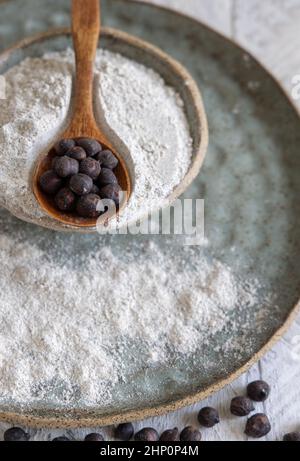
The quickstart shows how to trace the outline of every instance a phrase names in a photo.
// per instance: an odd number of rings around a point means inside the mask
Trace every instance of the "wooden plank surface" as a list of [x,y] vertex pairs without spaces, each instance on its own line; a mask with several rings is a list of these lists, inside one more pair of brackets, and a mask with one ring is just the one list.
[[[216,428],[203,431],[203,439],[221,441],[248,440],[244,434],[245,418],[233,418],[228,411],[232,397],[244,393],[247,382],[261,378],[267,380],[272,386],[271,398],[265,403],[256,405],[257,411],[266,411],[272,422],[272,432],[267,436],[267,440],[280,440],[285,432],[300,429],[300,317],[284,337],[257,365],[255,365],[250,371],[206,401],[164,416],[140,422],[135,424],[136,429],[149,425],[161,430],[174,427],[182,428],[191,424],[197,424],[197,413],[202,406],[210,405],[219,409],[222,421]],[[300,53],[298,47],[300,28],[300,0],[151,0],[157,4],[165,5],[196,17],[235,39],[255,54],[284,84],[288,92],[292,92],[292,77],[300,73]],[[66,433],[72,438],[81,440],[89,430],[78,430],[70,432],[40,430],[42,431],[31,431],[32,439],[37,440],[50,440],[52,437]],[[108,439],[112,440],[112,427],[101,430]],[[6,424],[0,424],[0,440],[4,430],[9,426]]]

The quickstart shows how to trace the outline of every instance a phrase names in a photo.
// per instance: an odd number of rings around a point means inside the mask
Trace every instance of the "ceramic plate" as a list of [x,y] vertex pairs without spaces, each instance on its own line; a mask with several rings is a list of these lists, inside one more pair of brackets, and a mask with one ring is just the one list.
[[[207,111],[210,130],[210,145],[203,169],[185,197],[203,197],[205,201],[205,230],[209,245],[206,250],[208,256],[215,256],[241,277],[253,277],[262,281],[261,301],[269,291],[274,299],[274,308],[270,308],[259,329],[255,320],[261,308],[259,300],[247,320],[238,314],[233,320],[236,328],[225,334],[214,335],[210,343],[192,355],[147,372],[142,367],[133,369],[131,362],[126,363],[127,383],[116,386],[113,400],[109,405],[92,409],[82,408],[60,410],[49,402],[40,402],[36,408],[22,409],[18,402],[6,402],[1,405],[1,417],[43,425],[77,426],[103,424],[158,414],[201,399],[235,378],[263,354],[283,332],[295,313],[300,293],[300,225],[300,183],[298,175],[300,164],[300,125],[299,116],[286,95],[276,82],[250,55],[222,36],[193,20],[167,10],[123,0],[103,1],[103,24],[123,30],[147,40],[160,47],[183,64],[195,78],[201,89]],[[17,242],[26,239],[39,247],[57,262],[78,252],[87,255],[95,245],[108,245],[125,256],[125,246],[139,253],[139,242],[129,237],[119,238],[75,235],[71,238],[18,221],[5,211],[0,212],[0,233],[14,235]],[[17,40],[52,27],[68,25],[68,0],[14,0],[0,5],[0,40],[2,50]],[[158,241],[164,251],[177,251],[162,238]],[[54,239],[61,252],[54,254],[51,243]]]

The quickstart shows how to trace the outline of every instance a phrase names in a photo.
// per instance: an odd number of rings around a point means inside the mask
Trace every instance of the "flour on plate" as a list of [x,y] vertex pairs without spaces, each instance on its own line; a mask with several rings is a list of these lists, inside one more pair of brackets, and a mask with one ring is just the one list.
[[[260,285],[254,280],[240,280],[227,266],[191,247],[180,247],[176,253],[163,250],[153,241],[139,245],[139,255],[135,254],[134,244],[120,251],[114,251],[100,239],[89,252],[76,250],[80,236],[70,235],[66,246],[53,237],[45,249],[44,244],[0,230],[0,258],[2,266],[0,277],[0,377],[1,401],[11,400],[29,404],[47,400],[69,406],[107,405],[114,394],[114,387],[133,379],[135,372],[129,372],[130,367],[146,371],[158,366],[167,366],[175,358],[189,356],[212,342],[213,335],[229,332],[234,338],[237,325],[235,319],[238,312],[249,317],[254,326],[256,314],[259,321],[266,305],[272,305],[272,301],[258,296]],[[211,364],[203,356],[203,368]],[[260,313],[255,313],[254,307],[261,304]]]

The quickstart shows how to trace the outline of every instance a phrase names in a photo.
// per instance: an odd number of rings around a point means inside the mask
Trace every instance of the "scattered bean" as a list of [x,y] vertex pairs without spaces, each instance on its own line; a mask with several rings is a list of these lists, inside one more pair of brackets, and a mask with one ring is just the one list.
[[18,427],[13,427],[11,428],[10,428],[4,432],[4,441],[10,441],[14,442],[21,441],[28,441],[29,439],[29,434],[27,433],[22,429]]
[[236,397],[232,399],[231,404],[230,410],[233,415],[238,416],[240,417],[249,415],[255,409],[252,401],[247,397],[240,396],[242,397]]
[[220,422],[219,414],[218,413],[216,409],[209,407],[204,407],[199,411],[198,418],[199,423],[203,426],[208,428],[212,428],[213,427]]
[[66,442],[70,441],[70,439],[64,436],[59,436],[61,437],[57,437],[52,440],[52,442]]
[[294,432],[290,433],[284,435],[283,441],[288,442],[300,442],[300,432]]
[[270,393],[270,386],[264,381],[259,380],[251,383],[247,386],[247,391],[248,397],[257,402],[261,402],[266,400],[268,397]]
[[248,419],[246,426],[245,433],[245,434],[253,438],[260,438],[266,436],[270,431],[271,430],[271,426],[268,417],[264,414],[257,414]]
[[132,423],[123,423],[125,424],[121,424],[116,427],[114,432],[115,438],[119,439],[123,441],[127,441],[131,439],[132,438],[134,433],[134,429]]
[[187,426],[189,427],[184,428],[180,435],[180,441],[184,442],[188,442],[201,441],[202,437],[201,433],[199,430],[192,426]]
[[99,442],[104,441],[104,440],[103,436],[99,433],[91,433],[87,435],[86,436],[84,440],[84,441],[89,442]]
[[145,428],[136,433],[134,437],[135,441],[157,441],[160,439],[156,430],[152,428]]
[[178,428],[174,428],[174,429],[164,431],[161,435],[159,440],[165,442],[173,442],[178,441],[180,440]]

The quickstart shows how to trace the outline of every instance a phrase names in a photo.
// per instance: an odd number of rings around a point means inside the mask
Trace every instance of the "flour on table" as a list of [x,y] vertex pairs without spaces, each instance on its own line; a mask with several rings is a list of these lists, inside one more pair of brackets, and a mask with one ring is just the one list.
[[[98,50],[96,62],[96,100],[107,123],[124,145],[123,154],[132,172],[134,187],[128,206],[122,215],[120,225],[136,219],[147,210],[164,205],[165,200],[184,177],[190,165],[192,153],[192,143],[182,101],[178,94],[153,70],[117,54],[104,50]],[[50,53],[41,58],[28,58],[5,74],[7,99],[1,102],[0,121],[0,204],[27,220],[42,224],[49,221],[35,200],[30,185],[30,175],[37,155],[47,149],[53,138],[57,137],[66,121],[71,100],[72,80],[74,69],[74,55],[72,49],[59,53]]]

